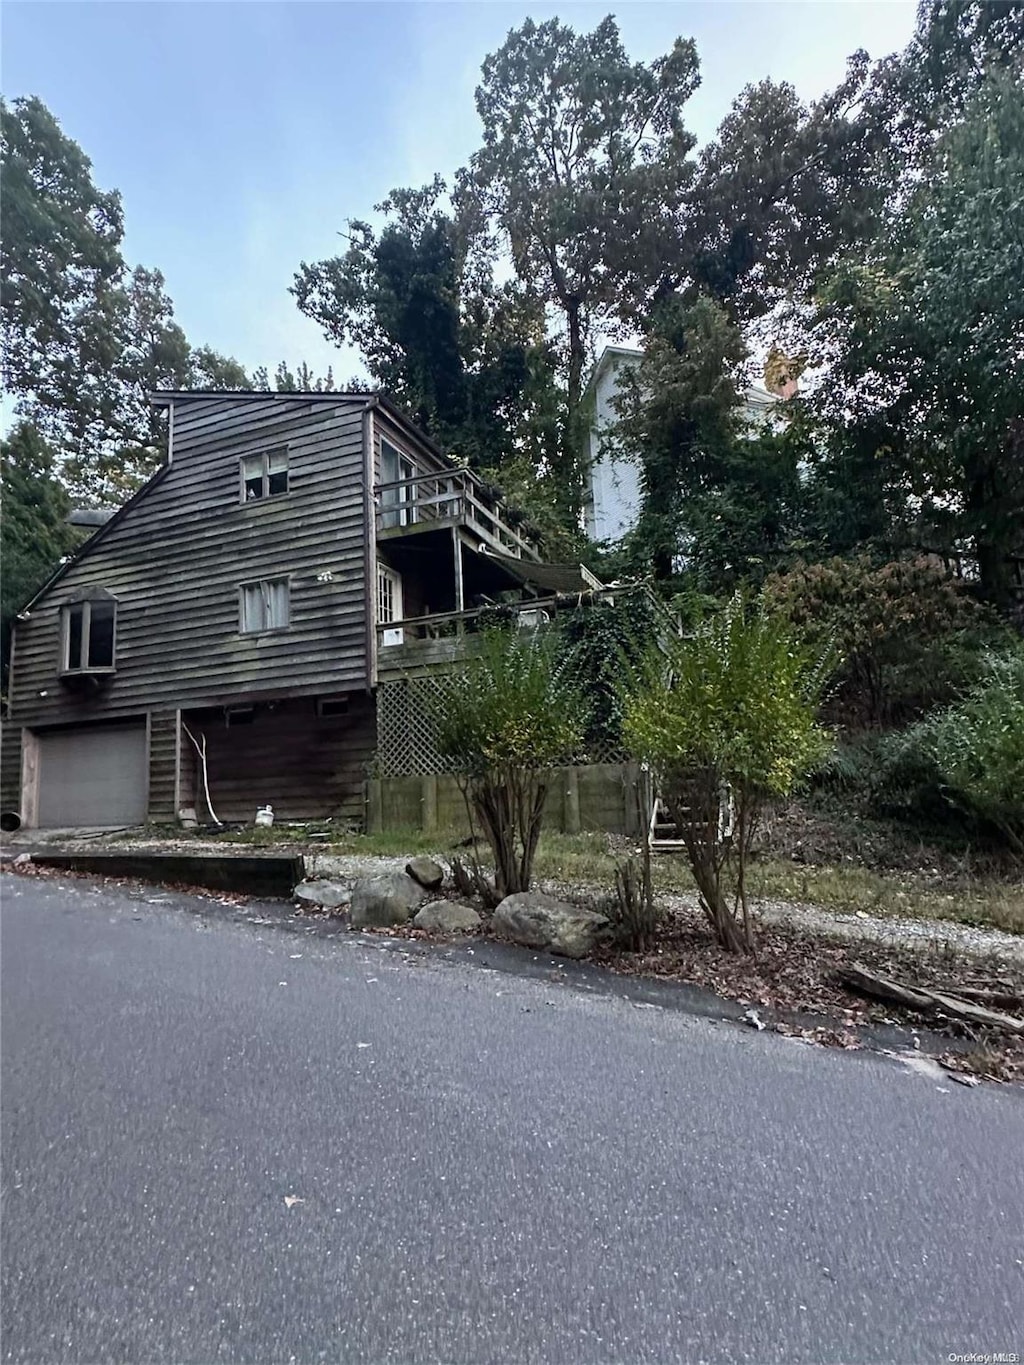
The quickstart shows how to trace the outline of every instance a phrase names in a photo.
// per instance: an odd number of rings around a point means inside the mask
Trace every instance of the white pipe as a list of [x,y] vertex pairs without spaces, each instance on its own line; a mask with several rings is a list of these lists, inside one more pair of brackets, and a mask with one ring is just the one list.
[[200,759],[205,797],[210,815],[215,824],[222,825],[222,823],[216,815],[213,809],[209,791],[207,762],[206,757],[206,735],[202,734],[202,748],[183,720],[182,728],[195,747]]

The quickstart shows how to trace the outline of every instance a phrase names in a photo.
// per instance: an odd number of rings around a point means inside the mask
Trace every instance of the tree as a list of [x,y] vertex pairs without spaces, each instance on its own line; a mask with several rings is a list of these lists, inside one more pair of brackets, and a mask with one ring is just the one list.
[[844,81],[812,105],[802,104],[792,86],[767,80],[746,87],[702,153],[673,213],[649,216],[636,254],[624,250],[622,277],[641,324],[656,302],[678,293],[687,304],[706,294],[727,309],[731,318],[747,323],[765,314],[783,298],[805,298],[842,249],[871,236],[884,189],[871,173],[886,135],[880,120],[857,117],[868,90],[869,69],[866,53],[852,55]]
[[120,249],[123,231],[121,200],[115,191],[101,191],[93,184],[90,161],[38,98],[0,103],[4,192],[0,200],[0,278],[3,324],[3,377],[7,391],[32,405],[46,434],[84,440],[91,426],[109,419],[117,404],[111,377],[119,358],[118,319],[122,305],[120,286],[124,265]]
[[54,475],[54,453],[32,425],[22,421],[0,445],[0,491],[3,507],[2,570],[0,577],[0,630],[2,634],[2,676],[5,691],[10,661],[11,632],[16,614],[82,539],[81,533],[66,523],[71,504],[66,492]]
[[842,660],[837,691],[843,706],[843,720],[856,724],[881,725],[902,721],[949,698],[964,657],[956,657],[955,644],[984,636],[991,625],[990,615],[942,564],[922,556],[877,564],[867,554],[810,564],[798,562],[787,572],[769,576],[763,588],[765,607],[782,615],[810,646],[821,651],[832,643]]
[[[746,876],[751,847],[765,802],[789,794],[795,783],[826,751],[829,739],[815,718],[831,661],[802,648],[781,619],[749,607],[739,595],[687,637],[670,640],[651,650],[644,665],[626,687],[624,730],[634,754],[651,765],[659,793],[666,802],[685,844],[701,907],[720,945],[731,951],[752,950],[753,936]],[[727,831],[723,817],[730,802],[734,813],[732,832]]]
[[420,190],[395,189],[375,210],[386,217],[380,232],[360,220],[349,224],[348,248],[342,256],[301,266],[292,288],[301,310],[320,325],[331,340],[357,346],[374,381],[406,409],[426,432],[459,458],[481,470],[498,471],[517,461],[526,464],[536,478],[551,447],[554,359],[544,336],[543,311],[525,290],[494,283],[492,247],[472,205],[457,197],[450,212],[443,205],[447,186],[439,176]]
[[883,250],[874,261],[848,263],[831,284],[821,326],[841,332],[840,359],[833,388],[835,419],[855,431],[878,431],[906,493],[918,506],[918,541],[945,548],[972,547],[989,599],[1005,605],[1013,594],[1009,556],[1024,550],[1024,359],[1020,345],[1024,319],[1024,100],[1020,83],[1003,73],[990,76],[969,106],[964,119],[941,136],[920,183],[893,220]]
[[615,447],[639,454],[643,500],[639,521],[632,538],[634,555],[647,562],[660,580],[669,579],[679,558],[692,552],[699,522],[692,516],[699,501],[720,486],[738,438],[737,368],[747,352],[738,329],[719,305],[705,297],[688,306],[676,297],[663,304],[641,361],[635,370],[625,370],[616,406],[619,416],[610,436]]
[[689,173],[686,157],[695,140],[683,129],[681,110],[698,83],[698,64],[693,41],[677,40],[670,53],[648,65],[629,61],[611,15],[591,33],[579,35],[556,19],[538,25],[531,19],[509,34],[502,48],[485,59],[475,101],[483,126],[483,143],[460,180],[463,193],[476,198],[486,219],[495,223],[520,280],[534,290],[559,323],[566,403],[556,471],[567,521],[578,519],[582,485],[583,375],[595,336],[619,310],[619,293],[611,262],[634,227],[671,210]]
[[478,822],[495,860],[495,887],[484,888],[478,872],[477,882],[495,905],[510,894],[528,890],[541,827],[550,768],[570,760],[581,739],[584,705],[566,671],[557,661],[557,642],[552,636],[522,634],[515,628],[482,631],[477,650],[452,678],[435,713],[439,752],[452,762],[464,795],[472,829]]
[[319,377],[315,375],[306,362],[301,362],[295,371],[291,370],[285,361],[280,361],[274,373],[272,387],[268,370],[262,366],[255,371],[251,383],[252,389],[281,392],[304,392],[327,393],[335,392],[335,384],[332,370],[329,366],[326,375]]
[[120,196],[94,186],[89,160],[40,100],[34,97],[0,105],[4,191],[0,205],[0,275],[4,343],[3,378],[20,415],[30,420],[52,447],[58,472],[76,498],[105,503],[120,501],[142,483],[160,459],[164,442],[163,419],[149,408],[146,395],[156,387],[241,387],[247,381],[243,367],[207,348],[194,351],[174,317],[161,272],[140,267],[130,272],[121,253],[123,226]]

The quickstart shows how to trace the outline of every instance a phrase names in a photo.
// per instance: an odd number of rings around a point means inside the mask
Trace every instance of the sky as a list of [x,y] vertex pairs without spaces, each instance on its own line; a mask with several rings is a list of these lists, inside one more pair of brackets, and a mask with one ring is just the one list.
[[676,36],[694,37],[702,63],[702,85],[687,107],[686,124],[701,142],[708,139],[744,85],[767,77],[788,81],[809,101],[840,80],[849,53],[863,46],[874,59],[905,46],[914,27],[914,0],[714,0],[702,3],[641,0],[623,3],[475,3],[308,0],[103,0],[5,0],[0,81],[5,99],[37,94],[92,160],[95,183],[123,194],[126,260],[161,270],[188,340],[236,357],[248,368],[305,361],[319,374],[331,365],[338,381],[362,372],[356,353],[339,351],[297,308],[288,290],[298,264],[339,254],[346,220],[372,217],[372,207],[396,186],[424,184],[437,172],[450,176],[474,151],[480,131],[473,98],[482,60],[526,19],[557,17],[582,32],[613,11],[632,59],[649,61],[669,50]]

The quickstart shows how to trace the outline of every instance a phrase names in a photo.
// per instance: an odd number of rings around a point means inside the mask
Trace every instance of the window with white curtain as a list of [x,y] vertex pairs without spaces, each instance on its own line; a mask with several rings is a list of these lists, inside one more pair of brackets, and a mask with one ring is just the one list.
[[287,628],[290,623],[290,588],[288,578],[277,578],[242,585],[240,589],[240,629],[242,633],[255,633]]

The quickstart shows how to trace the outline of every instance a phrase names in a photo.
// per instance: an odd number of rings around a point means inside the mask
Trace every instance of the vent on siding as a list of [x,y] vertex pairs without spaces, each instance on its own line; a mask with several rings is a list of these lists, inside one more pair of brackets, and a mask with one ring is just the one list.
[[349,709],[348,696],[330,696],[316,698],[316,713],[319,719],[328,719],[346,715]]

